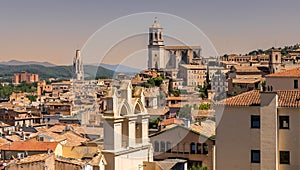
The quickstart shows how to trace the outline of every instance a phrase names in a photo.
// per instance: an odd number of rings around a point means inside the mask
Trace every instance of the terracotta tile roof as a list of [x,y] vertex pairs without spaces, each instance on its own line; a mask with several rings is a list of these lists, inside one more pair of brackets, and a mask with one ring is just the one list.
[[[216,104],[219,104],[217,105],[237,106],[259,106],[261,101],[260,100],[260,91],[256,90],[254,90],[252,91],[246,92],[236,96],[225,99]],[[278,98],[278,107],[300,107],[300,90],[278,90],[280,91],[275,91],[273,92],[277,92]]]
[[161,123],[160,121],[158,125],[160,126],[165,125],[166,126],[172,124],[184,124],[184,121],[176,118],[171,118],[167,119],[164,119]]
[[205,120],[207,121],[198,122],[190,125],[190,129],[191,129],[197,132],[206,136],[210,137],[215,135],[216,125],[216,123],[214,121],[210,120]]
[[266,77],[300,77],[300,68],[296,68],[292,69],[276,73],[272,74],[266,75]]
[[73,159],[61,157],[57,157],[56,156],[55,161],[61,163],[66,163],[76,165],[82,167],[84,167],[85,166],[87,162],[86,161]]
[[278,106],[283,107],[300,107],[300,90],[279,90],[281,91],[277,91],[278,97]]
[[20,160],[16,160],[11,162],[11,164],[25,164],[35,162],[43,161],[48,158],[52,156],[54,156],[54,154],[52,153],[50,154],[38,154],[30,156],[27,157]]
[[254,90],[252,91],[246,92],[239,95],[233,97],[227,98],[219,102],[218,104],[221,104],[229,106],[246,106],[259,105],[260,103],[260,92],[258,90]]
[[23,151],[47,151],[49,149],[53,151],[55,150],[58,144],[58,142],[12,142],[8,145],[2,145],[0,148],[2,150],[6,150]]
[[168,113],[169,112],[169,108],[160,107],[156,109],[148,108],[147,109],[149,115],[160,116],[162,116]]

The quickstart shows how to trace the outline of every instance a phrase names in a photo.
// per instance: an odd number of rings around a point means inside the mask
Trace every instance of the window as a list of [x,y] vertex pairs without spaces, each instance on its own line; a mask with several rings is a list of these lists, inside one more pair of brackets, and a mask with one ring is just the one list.
[[161,141],[160,144],[160,152],[165,152],[165,142]]
[[171,145],[172,147],[171,142],[168,141],[166,144],[166,148],[167,152],[169,152],[170,154],[171,150]]
[[260,163],[260,150],[251,150],[251,163]]
[[159,143],[160,142],[156,141],[154,143],[154,150],[155,152],[159,152]]
[[203,143],[203,154],[208,154],[208,145],[205,143]]
[[294,89],[298,89],[298,80],[294,80]]
[[196,147],[195,143],[191,143],[190,146],[190,152],[191,154],[195,154],[196,152]]
[[201,154],[201,146],[202,148],[201,143],[197,143],[197,153],[200,154]]
[[282,129],[289,129],[289,116],[279,116],[279,128]]
[[290,164],[290,152],[288,151],[280,151],[280,164]]
[[260,116],[258,115],[251,115],[251,128],[260,128]]

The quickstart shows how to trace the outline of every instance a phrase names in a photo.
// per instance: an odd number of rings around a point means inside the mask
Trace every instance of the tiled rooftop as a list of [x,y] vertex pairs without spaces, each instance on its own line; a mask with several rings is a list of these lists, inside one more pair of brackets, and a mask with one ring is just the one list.
[[282,71],[277,73],[266,75],[266,77],[300,77],[300,68],[293,68],[295,69],[285,70],[287,71]]
[[[261,95],[260,91],[256,90],[251,91],[247,92],[246,92],[236,96],[225,99],[224,100],[219,102],[218,104],[220,105],[235,106],[259,106],[261,101],[260,100],[260,95]],[[278,106],[281,107],[300,107],[300,90],[278,90],[280,91],[275,91],[278,95]]]
[[1,146],[0,149],[3,150],[24,151],[47,151],[49,149],[53,151],[55,150],[58,144],[58,142],[11,142],[10,144],[6,144]]

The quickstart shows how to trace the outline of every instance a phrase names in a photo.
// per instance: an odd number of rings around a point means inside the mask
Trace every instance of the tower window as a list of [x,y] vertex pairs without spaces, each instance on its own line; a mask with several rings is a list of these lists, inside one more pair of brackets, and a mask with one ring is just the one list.
[[275,58],[277,62],[278,60],[278,55],[276,53]]

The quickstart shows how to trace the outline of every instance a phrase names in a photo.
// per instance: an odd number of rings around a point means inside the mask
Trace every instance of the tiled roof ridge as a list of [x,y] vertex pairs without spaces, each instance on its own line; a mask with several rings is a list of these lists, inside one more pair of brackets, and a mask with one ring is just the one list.
[[[259,106],[261,102],[260,100],[262,91],[256,90],[251,90],[253,91],[249,91],[236,96],[230,97],[221,101],[217,103],[217,105],[236,106]],[[277,93],[278,97],[278,107],[300,107],[300,90],[276,90],[278,91],[266,92],[267,93]]]

